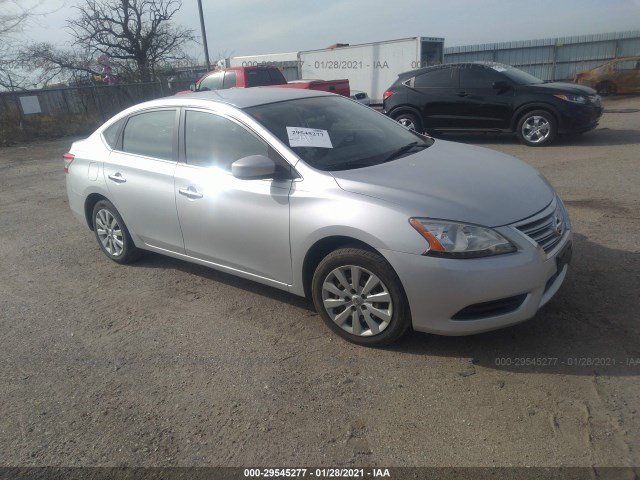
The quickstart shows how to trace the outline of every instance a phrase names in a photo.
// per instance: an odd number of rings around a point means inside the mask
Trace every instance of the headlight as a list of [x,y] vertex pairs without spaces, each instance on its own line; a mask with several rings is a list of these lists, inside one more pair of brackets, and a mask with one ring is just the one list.
[[556,94],[558,95],[554,95],[555,97],[565,101],[567,101],[580,104],[586,104],[588,100],[587,97],[580,95],[560,94]]
[[559,196],[556,196],[557,201],[561,208],[562,213],[564,218],[566,231],[567,230],[571,230],[572,226],[570,218],[567,211],[566,207],[562,201]]
[[517,250],[513,244],[493,229],[477,226],[445,221],[438,221],[422,218],[410,218],[409,223],[429,242],[429,248],[425,255],[453,258],[472,258],[496,255],[513,252]]

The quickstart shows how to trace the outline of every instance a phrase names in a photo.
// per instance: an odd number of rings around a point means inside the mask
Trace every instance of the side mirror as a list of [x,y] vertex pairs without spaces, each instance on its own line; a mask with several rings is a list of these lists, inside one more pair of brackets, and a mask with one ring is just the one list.
[[193,83],[191,84],[190,84],[189,88],[192,92],[196,92],[197,91],[196,86],[196,85],[197,84]]
[[506,81],[502,80],[501,81],[497,81],[492,84],[493,89],[496,89],[501,91],[509,89],[511,85]]
[[262,155],[252,155],[239,159],[232,163],[231,167],[232,175],[237,178],[246,180],[267,179],[290,179],[291,176],[288,170],[276,164],[273,160],[266,156]]

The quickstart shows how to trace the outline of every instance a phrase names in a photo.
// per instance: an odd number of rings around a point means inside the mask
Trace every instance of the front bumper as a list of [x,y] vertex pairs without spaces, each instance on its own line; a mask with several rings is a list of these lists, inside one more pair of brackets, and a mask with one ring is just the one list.
[[[387,250],[380,251],[393,267],[402,281],[411,311],[413,326],[416,331],[445,335],[464,335],[480,333],[501,328],[528,320],[556,294],[566,276],[571,255],[572,235],[571,230],[566,230],[557,244],[547,253],[540,246],[513,227],[499,227],[498,231],[518,246],[518,252],[486,258],[470,259],[447,259],[403,253]],[[472,313],[466,315],[459,312]]]
[[604,110],[601,105],[573,105],[568,102],[564,102],[559,110],[559,126],[558,131],[560,134],[567,133],[579,133],[589,131],[597,127],[599,121],[603,114]]

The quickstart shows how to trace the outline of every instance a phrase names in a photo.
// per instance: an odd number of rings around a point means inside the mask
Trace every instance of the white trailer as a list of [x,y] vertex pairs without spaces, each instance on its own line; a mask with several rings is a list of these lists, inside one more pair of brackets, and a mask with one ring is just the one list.
[[266,54],[257,55],[230,57],[226,66],[233,67],[243,67],[261,65],[270,65],[275,66],[281,69],[287,81],[290,81],[299,79],[299,52],[290,52],[286,53]]
[[373,103],[382,103],[384,91],[396,80],[399,73],[414,69],[443,63],[444,38],[419,37],[344,46],[338,45],[334,48],[299,52],[300,79],[349,79],[351,89],[367,92]]

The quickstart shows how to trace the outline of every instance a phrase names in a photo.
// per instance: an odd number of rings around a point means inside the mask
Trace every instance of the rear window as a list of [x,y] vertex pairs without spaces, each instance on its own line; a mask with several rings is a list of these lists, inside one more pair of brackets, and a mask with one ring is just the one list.
[[258,68],[254,69],[250,69],[246,71],[248,87],[275,85],[286,83],[286,81],[280,71],[276,69],[271,69]]
[[126,119],[123,118],[116,122],[106,129],[102,133],[104,139],[108,146],[112,149],[116,149],[118,142],[119,138],[119,134],[121,130],[121,128],[124,123]]

